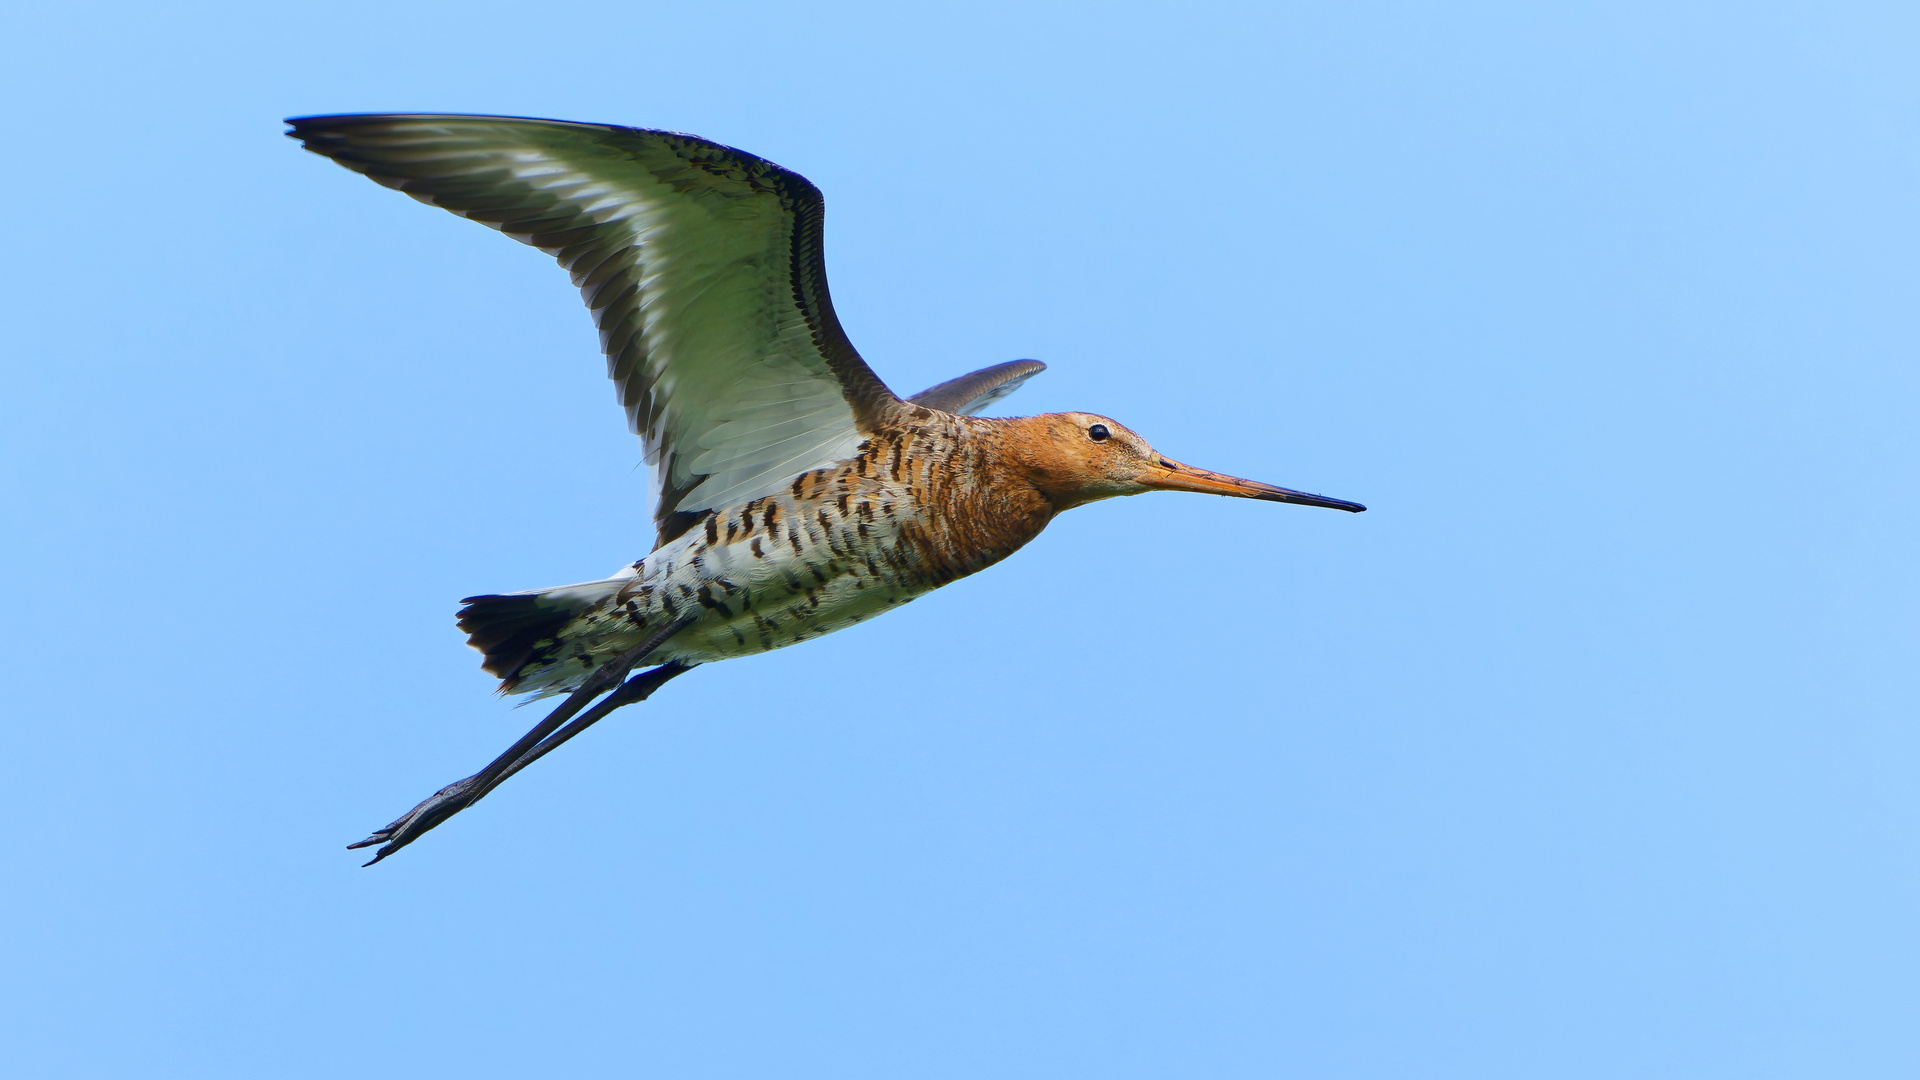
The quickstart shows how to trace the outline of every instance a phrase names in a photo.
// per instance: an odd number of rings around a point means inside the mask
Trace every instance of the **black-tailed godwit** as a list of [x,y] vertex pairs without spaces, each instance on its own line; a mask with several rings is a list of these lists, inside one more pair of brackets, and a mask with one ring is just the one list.
[[290,136],[351,170],[545,251],[570,272],[597,324],[610,376],[653,470],[659,496],[653,551],[604,580],[467,599],[457,619],[505,694],[568,695],[562,705],[480,772],[444,788],[353,848],[383,844],[369,865],[395,852],[602,717],[698,665],[792,645],[858,623],[1001,560],[1038,535],[1058,512],[1098,500],[1159,490],[1200,492],[1361,512],[1361,505],[1197,469],[1162,456],[1136,433],[1106,416],[1074,412],[1001,420],[972,415],[1045,368],[1035,360],[996,364],[902,400],[873,373],[843,332],[829,298],[822,252],[823,197],[805,178],[753,155],[693,137],[664,131],[522,118],[448,115],[341,115],[290,119]]

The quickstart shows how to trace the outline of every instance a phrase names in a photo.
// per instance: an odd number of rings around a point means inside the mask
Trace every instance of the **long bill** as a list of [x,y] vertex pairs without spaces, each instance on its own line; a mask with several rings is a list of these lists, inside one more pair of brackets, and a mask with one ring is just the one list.
[[1136,478],[1139,483],[1156,490],[1184,491],[1231,496],[1336,509],[1357,513],[1367,510],[1364,505],[1208,471],[1161,457],[1156,464],[1151,466]]

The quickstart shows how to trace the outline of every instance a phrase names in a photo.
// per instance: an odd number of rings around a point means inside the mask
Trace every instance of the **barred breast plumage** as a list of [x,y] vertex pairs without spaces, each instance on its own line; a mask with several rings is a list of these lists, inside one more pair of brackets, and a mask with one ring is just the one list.
[[707,515],[676,539],[607,579],[549,589],[468,598],[459,622],[508,693],[553,694],[576,689],[593,670],[662,626],[691,614],[695,620],[656,649],[654,660],[698,664],[786,647],[853,625],[1001,560],[1040,533],[1055,512],[1049,499],[1034,485],[990,477],[997,456],[980,450],[998,443],[1008,423],[925,411],[926,418],[861,445],[855,459],[795,477],[788,490]]

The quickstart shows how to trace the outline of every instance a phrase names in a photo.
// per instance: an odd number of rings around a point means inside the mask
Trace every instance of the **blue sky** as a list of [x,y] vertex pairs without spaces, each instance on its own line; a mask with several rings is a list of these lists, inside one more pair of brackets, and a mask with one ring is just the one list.
[[[862,1077],[1910,1077],[1920,1070],[1920,772],[1915,400],[1920,381],[1920,21],[1902,5],[1509,4],[746,6],[581,3],[547,11],[487,3],[13,7],[0,17],[7,122],[0,472],[10,753],[1,767],[0,1042],[21,1077],[485,1076]],[[478,808],[372,871],[341,847],[495,754],[535,718],[498,699],[451,623],[458,597],[593,578],[645,552],[650,496],[574,291],[539,254],[354,177],[280,137],[283,115],[375,110],[498,112],[684,129],[774,158],[825,190],[834,299],[855,343],[900,391],[1015,356],[1052,365],[1007,405],[1113,414],[1183,461],[1370,504],[1365,516],[1170,494],[1076,509],[1013,560],[878,621],[806,646],[697,671],[512,780]]]

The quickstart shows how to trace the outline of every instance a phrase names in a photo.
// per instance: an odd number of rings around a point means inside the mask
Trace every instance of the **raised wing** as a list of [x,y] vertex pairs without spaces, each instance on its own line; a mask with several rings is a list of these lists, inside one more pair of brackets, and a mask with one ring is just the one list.
[[1031,359],[1012,361],[981,369],[937,385],[909,399],[912,403],[954,414],[967,415],[975,414],[991,403],[1007,396],[1035,375],[1047,368],[1044,363]]
[[821,246],[823,199],[805,178],[745,152],[678,133],[524,118],[445,115],[345,115],[290,119],[290,138],[388,187],[484,224],[554,256],[571,274],[595,320],[618,396],[654,470],[660,499],[655,516],[661,544],[684,531],[705,513],[771,493],[802,472],[849,456],[896,399],[848,342],[830,303]]

